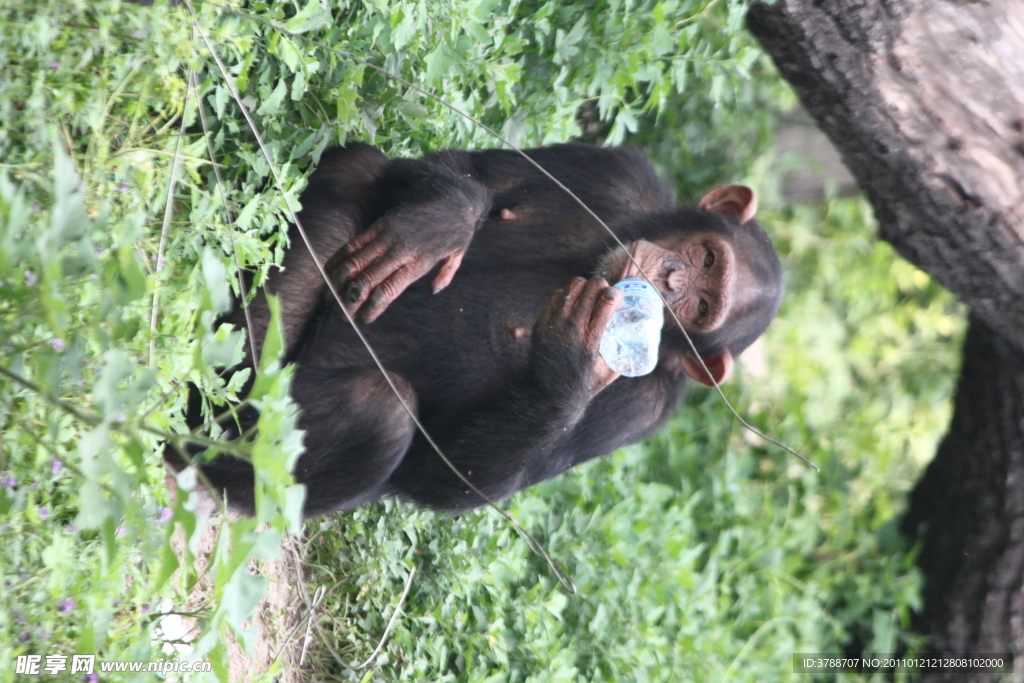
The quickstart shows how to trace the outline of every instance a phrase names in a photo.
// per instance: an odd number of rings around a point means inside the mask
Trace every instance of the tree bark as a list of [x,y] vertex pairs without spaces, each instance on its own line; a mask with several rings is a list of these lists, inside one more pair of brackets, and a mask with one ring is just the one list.
[[1024,349],[1024,3],[1008,0],[974,3],[964,0],[782,0],[774,5],[754,4],[749,15],[749,26],[838,151],[875,208],[882,236],[904,256],[932,275],[972,308],[973,312],[1011,342]]
[[[964,359],[950,430],[913,494],[903,528],[910,534],[921,530],[924,541],[919,561],[927,576],[921,627],[932,639],[932,650],[951,653],[976,653],[1021,652],[1024,637],[1024,423],[1024,354],[972,316],[964,348]],[[923,680],[964,680],[963,675],[946,678],[935,676]]]
[[[927,581],[921,626],[935,652],[1024,652],[1024,1],[1006,0],[781,0],[774,5],[754,4],[747,22],[821,129],[828,135],[871,202],[879,222],[880,232],[903,256],[936,278],[970,306],[972,312],[952,424],[936,457],[912,495],[904,526],[913,534],[922,523],[924,544],[919,560]],[[953,676],[929,673],[922,680],[992,680],[991,675]]]

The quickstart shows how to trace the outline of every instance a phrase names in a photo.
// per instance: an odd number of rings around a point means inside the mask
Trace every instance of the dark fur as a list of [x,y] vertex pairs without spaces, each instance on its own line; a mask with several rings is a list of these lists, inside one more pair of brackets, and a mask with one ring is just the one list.
[[[420,160],[388,161],[377,149],[364,145],[352,145],[326,154],[303,195],[301,219],[323,260],[382,215],[402,216],[411,239],[422,231],[476,229],[464,262],[449,287],[435,296],[430,289],[433,272],[404,291],[378,320],[361,328],[431,435],[464,475],[492,499],[498,499],[651,434],[672,412],[682,391],[683,373],[672,357],[688,349],[680,334],[665,330],[660,366],[647,377],[618,379],[592,399],[583,382],[585,358],[568,350],[547,348],[511,334],[513,327],[531,329],[552,292],[576,276],[589,276],[614,245],[610,236],[567,195],[515,153],[497,150],[474,152],[443,151]],[[416,430],[336,305],[322,296],[324,287],[304,246],[294,235],[282,269],[270,277],[269,289],[282,297],[288,359],[298,363],[292,394],[303,409],[300,425],[306,432],[306,450],[297,463],[295,478],[307,486],[307,516],[356,506],[388,493],[437,509],[464,510],[483,504],[445,465]],[[676,207],[641,154],[633,150],[564,145],[527,152],[596,211],[624,242],[708,230],[724,236],[757,279],[756,296],[746,297],[718,331],[692,336],[701,354],[712,355],[727,348],[735,356],[761,334],[777,310],[782,292],[779,259],[756,220],[741,226],[718,214]],[[252,513],[252,473],[249,465],[224,456],[204,468],[236,508]],[[252,306],[257,337],[261,340],[269,318],[262,295]],[[499,220],[502,208],[514,211],[515,220]],[[240,312],[230,319],[241,326]]]

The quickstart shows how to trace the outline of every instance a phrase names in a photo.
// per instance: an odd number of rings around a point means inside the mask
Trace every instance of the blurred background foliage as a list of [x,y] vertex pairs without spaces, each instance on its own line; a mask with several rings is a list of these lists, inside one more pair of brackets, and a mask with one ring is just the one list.
[[[243,629],[267,582],[246,570],[252,560],[274,560],[285,532],[303,534],[310,586],[330,588],[318,612],[308,664],[325,680],[528,681],[625,680],[791,680],[793,652],[893,652],[919,645],[908,626],[920,592],[913,552],[895,530],[907,491],[933,452],[947,422],[964,315],[948,294],[878,241],[868,205],[855,196],[794,205],[778,188],[795,161],[772,148],[778,118],[795,100],[742,27],[747,3],[739,0],[592,1],[490,0],[248,3],[245,11],[279,28],[195,2],[196,20],[239,90],[282,178],[283,195],[187,8],[60,0],[0,1],[0,433],[0,679],[9,679],[17,654],[96,653],[104,660],[149,660],[185,653],[214,662],[212,677],[227,680],[226,633],[251,649],[256,633]],[[266,359],[260,374],[260,431],[246,449],[260,471],[260,519],[225,521],[207,570],[213,586],[202,603],[187,609],[200,630],[186,647],[166,627],[198,580],[194,552],[207,520],[197,519],[186,496],[172,501],[160,461],[163,444],[185,429],[181,416],[187,380],[214,397],[235,396],[215,372],[240,357],[242,335],[214,325],[236,285],[236,260],[259,277],[281,256],[287,215],[324,148],[351,140],[374,142],[390,155],[415,155],[445,147],[484,148],[500,144],[457,113],[355,60],[314,46],[296,36],[311,38],[415,82],[524,147],[570,140],[641,146],[680,197],[696,197],[714,183],[746,181],[761,195],[762,221],[782,252],[789,291],[780,317],[725,391],[743,415],[822,466],[820,475],[742,431],[715,394],[694,388],[671,423],[655,437],[524,492],[504,504],[571,574],[581,593],[567,596],[542,561],[491,511],[446,518],[388,501],[300,526],[286,464],[300,446],[287,393],[290,371]],[[374,651],[413,565],[418,571],[397,626],[368,673],[349,668]],[[217,187],[208,139],[224,183]]]

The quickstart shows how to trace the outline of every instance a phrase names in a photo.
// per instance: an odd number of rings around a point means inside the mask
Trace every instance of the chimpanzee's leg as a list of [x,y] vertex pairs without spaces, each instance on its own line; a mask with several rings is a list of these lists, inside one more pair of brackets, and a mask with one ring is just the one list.
[[[294,471],[295,480],[307,486],[304,514],[308,517],[357,506],[382,495],[386,481],[405,455],[415,431],[414,423],[377,367],[339,370],[298,367],[292,386],[292,395],[302,408],[298,424],[305,431],[304,444],[307,450],[299,458]],[[226,491],[229,505],[234,509],[247,514],[254,514],[253,471],[250,464],[228,456],[222,456],[202,468],[218,491]],[[402,377],[393,372],[388,374],[411,409],[416,410],[416,395]]]
[[[321,263],[325,263],[339,248],[368,227],[378,216],[381,191],[380,183],[389,163],[385,155],[373,146],[359,143],[352,144],[325,152],[301,197],[303,207],[299,219]],[[280,268],[271,269],[265,289],[281,298],[282,326],[286,341],[286,358],[291,356],[306,326],[320,302],[323,282],[314,260],[294,224],[289,231],[289,246]],[[260,290],[250,305],[256,349],[260,352],[269,320],[269,310],[264,294]],[[243,309],[239,306],[225,319],[240,329],[246,326]]]

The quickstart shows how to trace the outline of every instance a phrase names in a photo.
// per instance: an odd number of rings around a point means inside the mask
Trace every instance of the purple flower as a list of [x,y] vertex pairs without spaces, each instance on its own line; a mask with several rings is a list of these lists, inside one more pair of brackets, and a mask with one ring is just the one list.
[[126,183],[121,183],[117,189],[117,191],[121,192],[125,192],[129,190],[130,189],[128,184]]
[[69,524],[64,528],[69,532],[74,532],[76,529],[74,525],[73,524]]
[[124,413],[119,413],[115,418],[118,422],[122,422],[122,423],[126,421],[126,417]]
[[94,273],[90,274],[90,279],[94,281],[97,281],[99,278],[98,274]]
[[33,287],[37,282],[37,276],[30,270],[25,270],[24,273],[27,286]]
[[126,528],[123,524],[118,526],[115,532],[115,536],[118,537],[122,536],[126,533],[127,529]]
[[38,506],[37,510],[40,516],[44,520],[48,518],[49,514],[47,507],[43,506]]
[[13,477],[8,477],[3,480],[3,484],[10,488],[13,488],[17,486],[17,479]]
[[151,606],[147,603],[143,603],[141,606],[140,612],[143,614],[148,614],[151,610]]
[[51,464],[51,474],[56,475],[60,473],[64,465],[62,461],[58,459],[54,459]]
[[26,618],[22,615],[19,614],[14,617],[14,620],[17,625],[24,625],[26,621]]
[[117,599],[114,599],[113,604],[115,607],[119,607],[123,604],[123,600],[119,598],[115,598]]
[[98,683],[99,680],[98,675],[96,672],[88,674],[82,676],[81,679],[84,683]]
[[60,64],[58,61],[55,61],[51,62],[50,67],[53,71],[59,68]]
[[98,247],[98,245],[95,249],[97,255],[102,255],[105,251],[103,247]]
[[58,603],[58,608],[59,612],[63,614],[71,611],[76,606],[76,602],[72,598],[68,598]]
[[65,348],[65,343],[63,339],[59,338],[54,338],[50,340],[51,347],[56,351],[63,351]]
[[31,634],[27,632],[23,632],[20,636],[20,641],[24,643],[30,642],[31,638]]
[[171,508],[160,508],[157,514],[156,518],[158,522],[165,522],[170,519],[173,514]]

